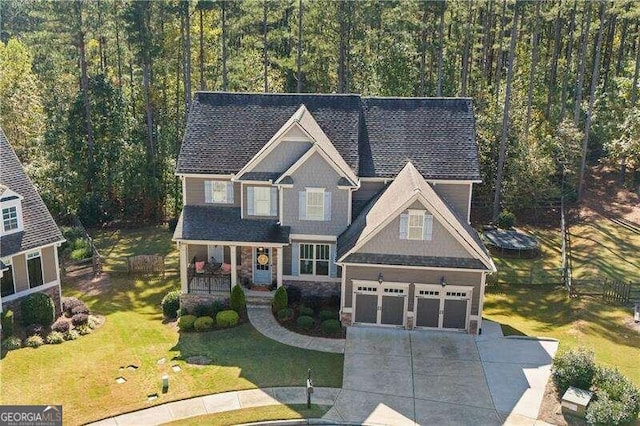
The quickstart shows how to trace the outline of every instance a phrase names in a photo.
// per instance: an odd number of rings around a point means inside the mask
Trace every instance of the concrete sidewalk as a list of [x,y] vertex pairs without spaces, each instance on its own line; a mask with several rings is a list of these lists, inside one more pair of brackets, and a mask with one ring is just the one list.
[[[228,411],[249,408],[275,405],[306,404],[306,387],[275,387],[214,394],[171,402],[112,417],[90,424],[91,426],[156,425],[195,416],[218,413]],[[337,398],[341,389],[333,388],[315,387],[312,399],[312,404],[332,406]]]
[[344,353],[345,347],[345,339],[333,339],[303,335],[291,331],[283,327],[277,322],[272,313],[269,305],[247,305],[248,316],[251,323],[260,333],[271,339],[290,346],[323,352],[338,353]]

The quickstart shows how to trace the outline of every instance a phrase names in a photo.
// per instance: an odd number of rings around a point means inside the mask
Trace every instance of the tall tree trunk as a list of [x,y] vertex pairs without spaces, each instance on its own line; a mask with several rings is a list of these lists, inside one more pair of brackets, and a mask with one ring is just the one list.
[[188,114],[192,98],[191,89],[191,50],[190,27],[190,17],[189,0],[183,2],[183,7],[184,23],[183,27],[184,35],[184,77],[185,111],[185,123]]
[[350,69],[349,65],[351,28],[352,24],[351,20],[353,11],[352,7],[354,3],[345,1],[345,2],[340,1],[338,4],[339,36],[338,86],[338,93],[348,93],[350,83],[349,79]]
[[491,35],[492,35],[493,21],[493,0],[489,0],[487,9],[486,20],[484,24],[483,51],[482,60],[483,71],[483,75],[488,85],[491,81],[491,69],[492,59],[491,54],[493,41]]
[[579,122],[582,100],[582,95],[586,65],[586,55],[589,36],[589,32],[591,21],[591,2],[585,2],[586,12],[586,16],[583,22],[583,28],[581,40],[581,46],[579,55],[580,59],[580,63],[578,73],[578,79],[576,84],[574,107],[574,117],[573,121],[577,126]]
[[297,53],[297,92],[300,93],[302,92],[302,73],[301,69],[302,59],[302,45],[303,13],[303,1],[299,0],[298,27]]
[[[621,74],[624,61],[624,57],[626,50],[625,48],[627,43],[628,31],[629,23],[629,19],[625,18],[622,21],[622,29],[620,41],[616,63],[615,74],[617,77]],[[628,4],[627,6],[624,11],[628,11]]]
[[493,220],[496,221],[500,211],[502,185],[503,183],[504,168],[506,157],[506,146],[508,134],[509,123],[510,101],[514,66],[515,52],[517,40],[518,26],[518,4],[514,4],[514,13],[509,50],[506,86],[501,139],[499,153],[493,208]]
[[155,157],[154,130],[153,132],[153,111],[150,92],[151,90],[151,65],[150,54],[146,52],[143,65],[143,86],[145,102],[145,108],[147,131],[147,156],[150,163],[153,164]]
[[613,54],[613,45],[614,39],[617,20],[617,16],[615,14],[610,16],[609,21],[607,36],[606,41],[604,47],[603,64],[602,68],[603,76],[603,87],[606,92],[609,85],[609,77],[610,73],[611,61]]
[[118,3],[114,2],[113,7],[113,15],[115,31],[116,43],[117,64],[118,86],[119,99],[122,103],[123,94],[122,90],[123,86],[123,81],[122,58],[122,53],[120,41],[120,31],[118,13],[117,4]]
[[534,86],[534,80],[536,73],[537,64],[538,60],[539,38],[540,5],[540,2],[536,2],[535,12],[534,31],[531,40],[531,57],[530,70],[527,94],[527,105],[525,129],[525,139],[528,138],[530,128],[532,109],[532,102]]
[[571,62],[573,50],[575,26],[575,19],[577,7],[577,0],[574,0],[573,9],[572,7],[570,22],[569,37],[566,54],[565,67],[565,72],[564,74],[561,92],[561,108],[559,121],[561,122],[564,118],[565,113],[567,104],[566,99],[566,93],[568,84],[569,76],[571,72]]
[[222,73],[222,88],[223,92],[228,90],[228,82],[227,59],[227,44],[226,40],[227,36],[227,24],[226,19],[227,1],[223,0],[221,3],[221,45],[222,43],[221,51]]
[[499,33],[498,36],[498,49],[496,57],[496,66],[494,78],[494,85],[496,101],[497,103],[498,101],[500,90],[500,83],[502,74],[503,64],[503,51],[504,33],[506,25],[506,12],[507,0],[503,0],[502,9],[502,13]]
[[581,201],[583,197],[584,187],[584,181],[590,129],[594,104],[596,95],[596,90],[599,78],[599,74],[600,56],[603,38],[605,19],[605,3],[601,3],[599,15],[600,26],[598,32],[592,76],[590,92],[589,104],[586,117],[584,135],[584,140],[582,150],[581,166],[580,168],[578,192],[578,200]]
[[470,44],[472,36],[471,31],[471,26],[473,18],[473,7],[470,1],[467,6],[468,6],[468,10],[466,27],[465,32],[465,38],[463,56],[462,66],[461,85],[461,95],[466,96],[467,89],[468,71],[470,51]]
[[443,66],[443,60],[445,52],[444,43],[444,19],[446,8],[446,0],[443,0],[441,6],[439,26],[439,39],[438,44],[439,48],[438,63],[437,75],[436,96],[441,97],[442,95]]
[[550,69],[550,75],[547,90],[547,102],[545,108],[545,116],[549,119],[551,111],[551,105],[553,104],[555,96],[556,81],[557,75],[557,65],[562,46],[561,32],[563,19],[561,15],[561,1],[558,4],[558,10],[555,21],[554,42],[553,54]]
[[207,90],[206,89],[204,73],[204,35],[203,18],[204,10],[200,7],[199,14],[199,66],[200,88],[201,91]]
[[631,107],[635,107],[637,101],[638,95],[638,83],[640,71],[640,32],[638,32],[638,39],[636,43],[636,53],[634,74],[632,83],[631,102]]
[[428,14],[428,10],[426,2],[420,2],[421,6],[423,7],[421,24],[422,26],[420,34],[420,67],[419,71],[420,83],[420,96],[426,96],[426,64],[427,44],[427,40]]
[[263,18],[262,25],[263,61],[263,90],[265,93],[268,92],[268,44],[267,39],[268,29],[268,25],[267,21],[268,17],[268,5],[267,0],[263,0]]

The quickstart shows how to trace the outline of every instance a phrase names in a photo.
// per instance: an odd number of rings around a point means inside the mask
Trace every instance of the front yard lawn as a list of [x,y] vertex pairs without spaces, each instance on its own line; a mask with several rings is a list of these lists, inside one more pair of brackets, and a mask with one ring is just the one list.
[[172,422],[165,424],[165,426],[199,426],[203,424],[221,426],[241,424],[249,423],[258,421],[299,419],[312,418],[320,418],[327,412],[330,407],[314,405],[309,409],[304,405],[297,405],[279,405],[259,407],[236,410],[215,414],[198,416]]
[[[286,346],[266,338],[248,324],[222,331],[179,334],[174,323],[163,323],[160,302],[168,290],[179,287],[179,278],[174,274],[168,274],[167,279],[136,277],[115,273],[97,282],[64,283],[62,295],[78,297],[87,303],[91,311],[105,316],[106,323],[92,334],[58,345],[46,345],[37,349],[25,348],[7,353],[1,362],[0,404],[63,404],[64,424],[79,424],[165,402],[212,393],[271,386],[304,386],[308,368],[312,368],[316,386],[342,387],[343,355],[310,351]],[[149,228],[141,231],[106,231],[95,239],[106,259],[105,270],[121,270],[120,257],[144,253],[160,253],[164,247],[170,263],[175,251],[170,244],[171,233],[165,229]],[[203,356],[211,359],[211,365],[201,366],[188,364],[185,360],[191,356]],[[169,393],[162,394],[161,375],[170,374]],[[147,394],[158,393],[159,398],[152,402],[147,402]],[[126,383],[118,384],[115,380],[119,375],[127,379]],[[173,372],[172,365],[180,365],[181,371]],[[119,368],[134,364],[138,369]],[[115,245],[110,249],[106,237]]]

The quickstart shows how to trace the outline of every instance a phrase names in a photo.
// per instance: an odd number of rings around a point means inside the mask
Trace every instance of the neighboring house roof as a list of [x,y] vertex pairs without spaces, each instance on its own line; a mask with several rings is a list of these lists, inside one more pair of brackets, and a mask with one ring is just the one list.
[[193,206],[184,206],[173,237],[174,240],[203,241],[246,242],[257,243],[280,243],[289,244],[290,226],[280,226],[276,220],[255,220],[241,219],[241,212],[239,207]]
[[[186,131],[175,173],[220,174],[238,173],[272,139],[295,121],[307,126],[307,131],[315,140],[324,140],[323,133],[330,142],[322,147],[332,146],[352,172],[361,177],[395,177],[407,161],[412,161],[421,174],[427,179],[480,180],[478,149],[475,140],[475,125],[472,101],[466,98],[369,98],[356,95],[220,93],[216,92],[196,92],[190,109]],[[317,128],[305,121],[312,117],[317,124]],[[299,113],[303,105],[310,114]]]
[[17,156],[7,140],[4,132],[0,127],[0,184],[4,186],[23,197],[22,208],[23,231],[0,237],[0,256],[3,257],[20,252],[63,241],[65,241],[59,229],[39,194],[30,180],[25,173]]
[[394,218],[416,201],[420,201],[434,216],[467,250],[472,258],[478,259],[487,270],[495,270],[493,263],[477,233],[468,223],[457,215],[437,194],[421,175],[412,163],[408,162],[390,185],[370,202],[351,225],[338,239],[337,260],[342,261],[354,253],[381,230]]

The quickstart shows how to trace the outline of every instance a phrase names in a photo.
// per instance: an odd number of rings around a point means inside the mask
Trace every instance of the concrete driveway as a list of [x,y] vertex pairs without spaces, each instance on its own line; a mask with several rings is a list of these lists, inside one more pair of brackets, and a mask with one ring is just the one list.
[[[470,335],[453,332],[425,331],[410,331],[380,328],[350,327],[347,333],[343,386],[334,406],[324,417],[325,419],[358,424],[411,425],[419,424],[451,425],[497,425],[517,408],[523,394],[513,396],[514,390],[521,391],[523,374],[518,365],[510,362],[509,353],[522,342],[527,344],[516,352],[522,354],[534,349],[530,341],[514,341],[515,346],[503,341],[510,340],[497,335],[479,342],[483,347],[483,355],[492,363],[487,376],[475,338]],[[546,360],[541,357],[537,361],[551,363],[548,354]],[[539,407],[538,401],[535,414],[529,423],[533,424]],[[528,401],[537,401],[537,397],[529,396]],[[491,349],[491,343],[497,343],[496,350]],[[526,365],[531,368],[536,362],[530,358],[531,364]],[[502,370],[501,363],[509,367]],[[530,407],[526,401],[520,405]],[[543,380],[536,375],[537,382]]]

